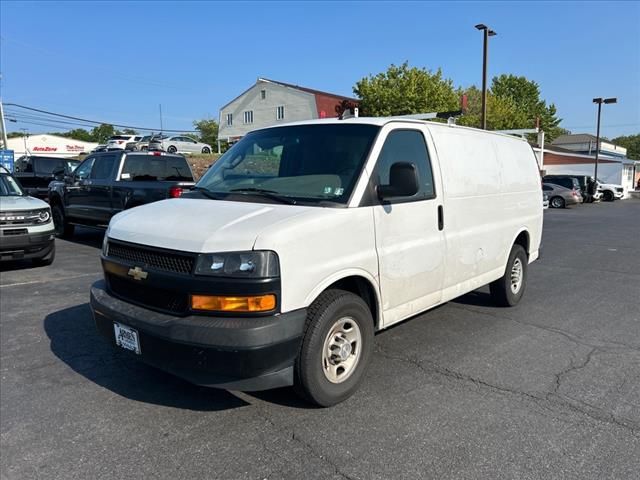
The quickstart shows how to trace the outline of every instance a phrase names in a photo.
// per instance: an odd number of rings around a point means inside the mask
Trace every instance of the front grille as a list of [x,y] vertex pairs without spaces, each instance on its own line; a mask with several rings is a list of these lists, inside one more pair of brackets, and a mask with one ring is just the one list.
[[150,287],[139,282],[127,280],[112,274],[107,274],[107,279],[110,291],[116,296],[126,301],[150,308],[176,314],[186,314],[189,304],[189,299],[187,294],[166,289]]
[[23,235],[28,233],[28,229],[24,228],[20,228],[22,229],[3,229],[1,233],[5,236],[19,235]]
[[108,257],[120,260],[140,266],[164,271],[182,274],[190,274],[194,266],[195,257],[187,255],[159,250],[155,250],[143,247],[109,241],[108,250]]
[[616,191],[619,192],[623,192],[623,188],[617,187],[616,186]]
[[10,211],[0,213],[0,226],[23,225],[35,225],[45,223],[40,220],[40,214],[47,211],[49,209],[39,209],[41,210],[19,211],[10,212]]

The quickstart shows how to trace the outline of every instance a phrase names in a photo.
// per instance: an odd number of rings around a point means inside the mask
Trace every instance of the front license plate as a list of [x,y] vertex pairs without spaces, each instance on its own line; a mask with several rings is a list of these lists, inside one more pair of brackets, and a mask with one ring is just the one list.
[[130,327],[114,322],[114,328],[116,344],[121,347],[128,350],[135,352],[137,354],[141,354],[138,332],[134,329]]

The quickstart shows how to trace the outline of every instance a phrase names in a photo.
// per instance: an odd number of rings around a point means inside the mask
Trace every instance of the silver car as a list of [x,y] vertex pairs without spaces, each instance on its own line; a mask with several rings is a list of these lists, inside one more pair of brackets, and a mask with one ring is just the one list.
[[582,203],[583,199],[579,190],[575,189],[570,189],[562,186],[549,183],[543,183],[542,190],[548,195],[550,207],[553,208],[564,208],[571,205],[576,205]]
[[172,136],[162,139],[153,139],[149,144],[149,150],[162,150],[171,153],[193,154],[194,153],[210,154],[213,151],[210,145],[197,141],[187,136]]

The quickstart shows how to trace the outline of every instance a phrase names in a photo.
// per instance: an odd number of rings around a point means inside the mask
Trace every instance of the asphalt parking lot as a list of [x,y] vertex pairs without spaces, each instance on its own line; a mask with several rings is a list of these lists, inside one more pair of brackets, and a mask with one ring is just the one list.
[[359,392],[346,402],[330,409],[309,408],[286,389],[252,394],[200,388],[136,362],[111,347],[96,333],[87,303],[89,285],[101,277],[99,262],[100,233],[81,229],[73,242],[57,240],[57,259],[51,267],[29,268],[27,264],[11,264],[0,273],[0,367],[1,479],[219,478],[224,479],[482,479],[638,479],[640,463],[640,200],[627,200],[546,212],[542,259],[530,267],[528,288],[520,305],[512,309],[495,308],[489,304],[486,289],[474,292],[377,335],[374,361]]

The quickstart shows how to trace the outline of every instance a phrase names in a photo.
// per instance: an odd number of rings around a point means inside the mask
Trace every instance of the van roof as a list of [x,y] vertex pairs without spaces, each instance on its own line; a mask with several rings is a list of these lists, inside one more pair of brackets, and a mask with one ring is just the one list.
[[503,133],[486,130],[470,127],[436,122],[398,116],[394,117],[351,117],[346,119],[332,118],[318,119],[299,121],[275,125],[258,129],[255,131],[271,128],[276,128],[290,126],[324,124],[363,124],[380,126],[381,127],[387,124],[397,122],[408,123],[412,123],[420,125],[426,125],[430,128],[438,128],[445,129],[452,128],[489,134],[527,142],[526,139]]

